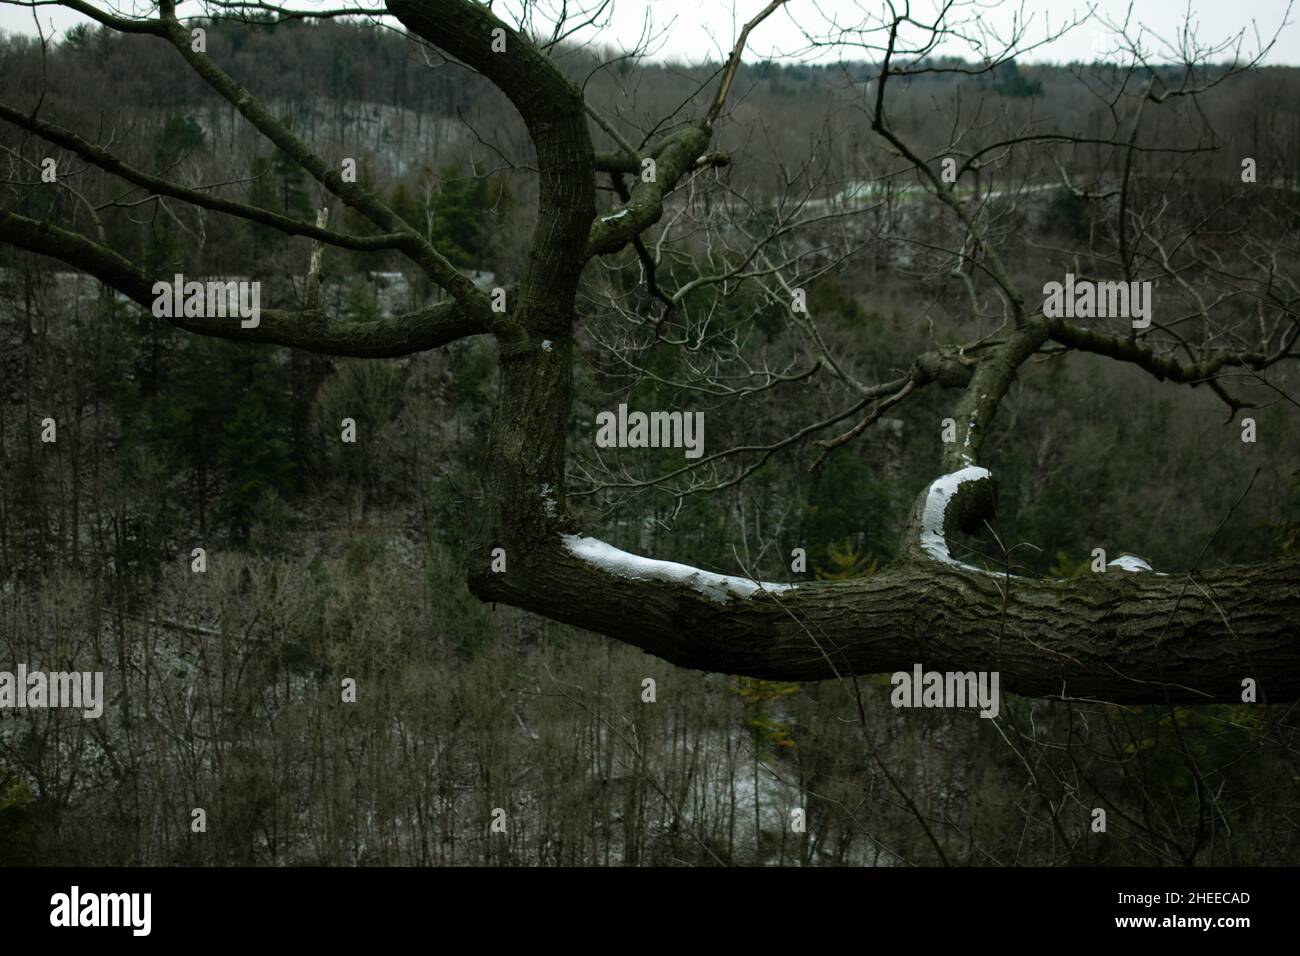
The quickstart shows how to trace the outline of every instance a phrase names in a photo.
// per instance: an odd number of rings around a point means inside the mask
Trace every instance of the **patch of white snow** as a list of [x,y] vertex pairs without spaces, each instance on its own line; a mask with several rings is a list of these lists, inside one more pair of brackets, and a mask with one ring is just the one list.
[[928,490],[922,518],[921,547],[936,559],[953,565],[966,566],[951,557],[944,532],[944,519],[947,506],[963,483],[990,477],[989,470],[981,466],[969,465],[959,470],[940,477],[931,484]]
[[758,591],[778,593],[794,589],[796,585],[780,583],[757,582],[744,578],[710,572],[683,564],[647,558],[623,551],[595,538],[564,534],[563,539],[570,552],[579,558],[607,573],[632,580],[653,581],[686,585],[718,603],[725,603],[732,597],[748,598]]
[[1134,555],[1126,554],[1109,562],[1106,567],[1109,569],[1114,568],[1130,572],[1149,572],[1153,571],[1152,567],[1143,559]]
[[989,571],[957,560],[951,556],[944,531],[944,517],[949,503],[962,484],[990,477],[990,472],[982,466],[968,465],[959,470],[936,479],[929,487],[922,517],[921,547],[934,559],[971,572],[1006,577],[1006,573]]

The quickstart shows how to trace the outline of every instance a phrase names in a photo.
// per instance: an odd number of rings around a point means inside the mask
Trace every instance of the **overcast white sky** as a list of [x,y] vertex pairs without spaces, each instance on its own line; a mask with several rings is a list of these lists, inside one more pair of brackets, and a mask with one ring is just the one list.
[[[1267,64],[1300,65],[1300,26],[1288,0],[1009,0],[968,0],[957,16],[1006,36],[1016,15],[1028,22],[1026,40],[1035,41],[1092,8],[1116,24],[1129,18],[1131,36],[1146,30],[1146,45],[1158,60],[1166,42],[1175,40],[1189,15],[1199,42],[1210,46],[1244,33],[1242,51],[1250,55],[1282,28]],[[633,44],[648,19],[658,33],[657,58],[691,61],[720,57],[731,44],[740,23],[754,15],[767,0],[615,0],[607,27],[585,36],[613,46]],[[774,14],[751,36],[748,59],[779,58],[798,51],[804,44],[800,28],[823,35],[835,26],[855,27],[882,10],[881,0],[789,0],[784,11]],[[1113,48],[1111,42],[1101,38],[1105,28],[1094,19],[1051,44],[1022,55],[1022,61],[1053,61],[1088,60]],[[0,0],[0,30],[35,33],[32,11]],[[45,29],[63,30],[85,18],[64,8],[45,6],[36,11]],[[286,0],[296,9],[339,7],[341,0]],[[912,11],[918,18],[933,10],[937,0],[912,0]],[[114,5],[121,12],[146,11],[152,4],[124,0]],[[862,51],[844,50],[823,53],[822,58],[866,58]],[[180,3],[181,14],[201,15],[202,0]],[[519,0],[499,0],[495,8],[518,6]],[[950,47],[945,50],[971,57],[970,50]],[[383,7],[377,0],[363,0],[370,7]],[[1229,53],[1214,58],[1230,59]]]

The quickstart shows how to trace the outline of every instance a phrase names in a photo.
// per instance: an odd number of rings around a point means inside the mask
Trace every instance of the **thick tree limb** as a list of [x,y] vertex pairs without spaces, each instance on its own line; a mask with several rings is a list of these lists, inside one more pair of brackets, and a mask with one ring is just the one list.
[[[523,119],[536,148],[539,171],[539,210],[529,258],[520,286],[519,302],[511,306],[512,316],[529,316],[531,338],[542,334],[567,338],[572,334],[569,317],[556,315],[551,303],[575,294],[583,265],[582,250],[595,211],[594,156],[582,94],[539,49],[484,7],[458,0],[388,0],[388,9],[407,29],[481,72],[508,97]],[[498,37],[504,37],[505,52],[496,52]],[[514,340],[507,351],[518,351],[524,343]]]
[[902,562],[861,580],[802,583],[792,590],[712,598],[690,581],[623,577],[578,557],[557,537],[526,555],[514,555],[509,573],[491,574],[486,554],[469,578],[472,591],[484,601],[500,601],[615,638],[681,666],[773,680],[822,680],[838,672],[860,674],[910,671],[917,662],[929,669],[999,671],[1003,690],[1035,697],[1083,697],[1115,702],[1241,702],[1242,679],[1255,678],[1264,700],[1300,699],[1300,560],[1196,573],[1197,587],[1185,588],[1185,576],[1111,571],[1077,579],[1032,581],[932,561]]
[[[237,320],[178,317],[168,319],[173,325],[198,334],[226,339],[289,346],[323,354],[358,357],[397,357],[431,349],[460,338],[490,331],[480,316],[462,304],[452,299],[436,306],[389,319],[355,323],[337,323],[319,309],[300,310],[261,309],[257,327],[243,328]],[[155,298],[152,288],[159,277],[151,276],[115,252],[76,233],[14,214],[0,216],[0,240],[59,260],[93,276],[149,310]]]

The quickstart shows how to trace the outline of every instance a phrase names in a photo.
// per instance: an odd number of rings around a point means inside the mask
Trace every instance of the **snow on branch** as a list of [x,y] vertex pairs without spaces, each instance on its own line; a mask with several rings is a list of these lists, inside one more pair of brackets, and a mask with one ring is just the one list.
[[572,554],[605,573],[637,581],[656,581],[690,587],[717,603],[727,603],[731,597],[750,598],[757,592],[779,593],[794,589],[794,584],[759,582],[745,578],[714,573],[683,564],[647,558],[623,551],[595,538],[567,534],[562,536],[565,545]]
[[1159,574],[1159,572],[1154,572],[1152,566],[1144,559],[1134,554],[1123,553],[1121,556],[1107,563],[1105,568],[1121,570],[1128,572],[1147,572]]
[[942,476],[932,482],[927,491],[922,516],[920,539],[921,548],[933,559],[962,569],[980,573],[993,573],[956,560],[950,552],[945,531],[945,524],[948,507],[964,484],[992,478],[990,471],[982,466],[968,465],[959,470]]

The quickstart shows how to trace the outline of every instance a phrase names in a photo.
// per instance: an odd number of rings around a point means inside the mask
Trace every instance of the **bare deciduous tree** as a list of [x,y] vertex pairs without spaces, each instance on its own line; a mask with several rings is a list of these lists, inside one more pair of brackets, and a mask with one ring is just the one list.
[[[848,430],[823,442],[827,453],[857,437],[888,408],[931,384],[951,391],[956,440],[945,445],[936,480],[919,492],[900,559],[867,579],[774,585],[635,556],[587,538],[566,502],[579,292],[593,261],[634,252],[650,293],[670,319],[683,305],[685,285],[666,289],[656,281],[673,198],[723,163],[745,161],[711,152],[715,127],[724,122],[748,36],[785,4],[774,0],[745,24],[695,116],[667,116],[641,140],[597,112],[551,56],[570,32],[603,12],[604,5],[537,35],[468,0],[389,0],[385,7],[414,37],[479,72],[509,98],[531,135],[538,182],[537,219],[522,276],[505,294],[504,312],[419,231],[307,143],[205,52],[199,50],[170,0],[146,16],[124,16],[80,0],[62,3],[111,29],[158,38],[271,142],[378,231],[364,238],[195,188],[125,163],[108,148],[42,118],[40,110],[0,102],[0,118],[153,195],[343,249],[399,252],[447,294],[442,303],[393,318],[341,325],[313,303],[300,310],[265,310],[256,329],[181,317],[171,321],[192,332],[347,356],[387,358],[432,349],[468,336],[492,336],[499,353],[499,393],[483,470],[482,532],[470,557],[469,588],[483,601],[502,602],[625,641],[679,665],[764,678],[806,680],[926,666],[1001,672],[1003,688],[1023,695],[1085,697],[1117,702],[1239,700],[1242,678],[1254,678],[1269,701],[1300,697],[1300,559],[1178,575],[1118,569],[1070,580],[1038,580],[961,563],[949,549],[956,534],[980,527],[993,513],[995,478],[981,462],[991,422],[1023,365],[1035,356],[1063,349],[1096,353],[1178,383],[1208,383],[1234,411],[1244,406],[1222,383],[1230,370],[1263,371],[1298,354],[1294,241],[1257,227],[1231,258],[1206,249],[1161,214],[1165,196],[1136,195],[1130,170],[1146,111],[1195,97],[1259,59],[1239,56],[1226,69],[1204,63],[1224,48],[1197,49],[1192,38],[1172,53],[1182,68],[1151,67],[1171,54],[1129,42],[1128,69],[1105,91],[1115,123],[1109,135],[1088,136],[1026,123],[997,140],[978,136],[979,116],[955,122],[950,140],[939,148],[914,146],[890,119],[890,91],[900,79],[926,71],[991,72],[1027,47],[1017,34],[979,67],[941,67],[925,59],[943,42],[972,37],[980,18],[958,19],[959,5],[947,4],[933,23],[888,3],[880,16],[807,42],[857,45],[877,62],[864,108],[870,129],[951,220],[951,245],[930,250],[932,267],[965,282],[975,315],[1000,302],[1003,327],[979,342],[943,344],[918,356],[900,378],[865,384],[841,367],[811,321],[802,319],[812,360],[843,383],[847,410],[798,431],[790,442],[844,423]],[[999,201],[1010,187],[989,174],[1026,150],[1090,144],[1115,150],[1124,163],[1117,184],[1081,183],[1059,168],[1069,189],[1114,208],[1113,226],[1088,238],[1085,274],[1132,281],[1159,279],[1183,300],[1185,313],[1124,334],[1110,334],[1058,316],[1048,317],[1000,258]],[[0,240],[82,269],[148,309],[156,278],[92,234],[7,210],[0,217]],[[752,282],[787,303],[791,278],[817,268],[780,242],[813,206],[735,242],[698,281],[726,289]],[[737,396],[813,373],[795,366],[755,369]],[[266,3],[219,3],[222,12],[303,15]],[[597,215],[597,189],[606,176],[619,199],[613,210]],[[708,455],[702,467],[728,457],[770,455],[781,444]],[[957,157],[958,181],[943,177],[937,159]],[[600,133],[616,145],[606,154],[593,146]],[[498,547],[508,559],[504,573],[492,570]],[[1239,321],[1220,321],[1227,300]],[[828,254],[839,263],[852,243]]]

